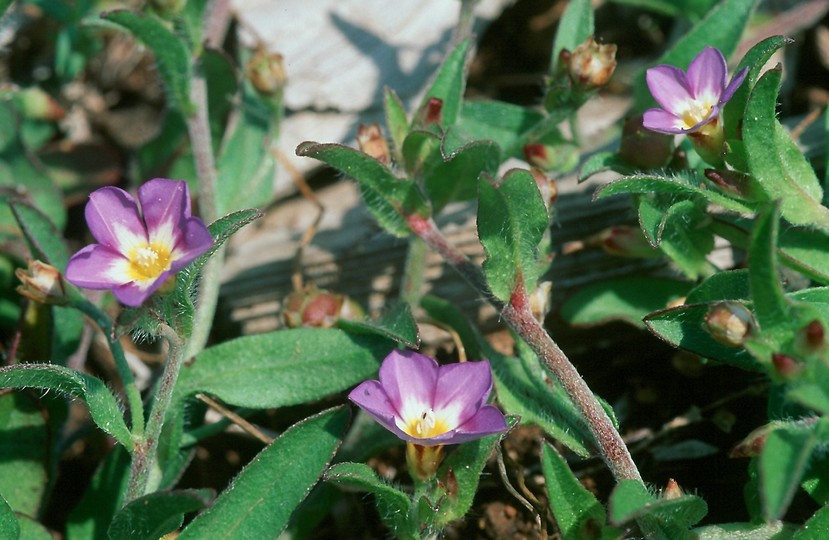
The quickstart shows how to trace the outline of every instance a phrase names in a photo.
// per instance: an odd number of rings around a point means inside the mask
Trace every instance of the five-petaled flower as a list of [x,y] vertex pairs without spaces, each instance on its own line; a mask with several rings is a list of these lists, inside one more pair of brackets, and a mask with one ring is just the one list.
[[80,287],[92,289],[110,289],[118,300],[129,306],[138,307],[170,277],[213,246],[213,239],[200,218],[191,216],[189,191],[185,182],[158,178],[147,182],[138,189],[138,204],[129,193],[114,187],[104,187],[92,193],[85,210],[86,221],[91,232],[98,243],[87,246],[75,254],[69,261],[65,276],[68,281]]
[[432,446],[462,443],[506,430],[507,426],[504,415],[495,406],[485,404],[492,388],[492,377],[489,361],[454,363],[441,366],[430,357],[410,351],[394,350],[386,357],[379,370],[379,380],[364,381],[349,394],[349,399],[362,408],[383,426],[405,441],[424,446]]
[[716,129],[719,116],[725,103],[729,101],[746,76],[747,69],[740,70],[727,85],[727,63],[721,51],[707,45],[691,62],[686,72],[676,67],[664,64],[648,69],[646,73],[646,80],[652,95],[662,108],[650,109],[644,113],[643,124],[648,129],[659,132],[673,134],[691,134]]

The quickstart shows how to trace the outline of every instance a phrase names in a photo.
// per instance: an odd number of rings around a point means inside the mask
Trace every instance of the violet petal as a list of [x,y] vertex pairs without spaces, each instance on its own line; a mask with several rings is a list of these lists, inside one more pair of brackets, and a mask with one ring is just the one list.
[[145,226],[140,217],[136,202],[128,193],[118,188],[108,186],[97,190],[91,194],[85,209],[86,221],[93,236],[103,245],[122,253],[126,253],[136,246],[147,242],[147,234]]
[[661,109],[648,109],[643,114],[643,126],[648,129],[653,131],[670,134],[677,134],[684,133],[688,130],[683,129],[684,122],[676,116]]
[[671,113],[679,114],[685,108],[685,104],[693,98],[684,72],[677,67],[666,65],[660,65],[646,70],[646,81],[652,95],[662,108]]
[[456,363],[440,366],[434,400],[434,410],[446,421],[448,425],[454,428],[462,424],[474,415],[479,408],[485,404],[492,388],[492,382],[491,369],[488,361]]
[[185,182],[158,178],[145,183],[138,189],[138,197],[149,235],[154,241],[160,241],[169,246],[174,246],[181,233],[182,221],[189,217],[185,212],[189,204],[189,193]]
[[405,422],[417,417],[425,410],[432,408],[438,372],[438,363],[430,357],[411,351],[393,350],[384,360],[379,371],[379,380],[392,405],[397,411],[401,419]]
[[347,398],[364,410],[379,423],[400,438],[406,440],[416,440],[398,428],[396,420],[400,415],[386,393],[380,382],[375,380],[368,380],[355,387],[349,394]]
[[182,223],[181,231],[179,234],[179,241],[176,245],[172,254],[174,260],[171,263],[171,270],[175,272],[179,270],[210,249],[213,245],[214,241],[209,231],[200,218],[192,217]]
[[164,272],[155,279],[143,281],[133,281],[122,284],[112,289],[113,295],[122,303],[128,306],[135,307],[141,306],[154,292],[160,288],[171,274],[171,272]]
[[108,289],[131,280],[128,270],[129,261],[117,251],[100,244],[93,244],[83,248],[72,256],[67,265],[65,276],[68,281],[77,286],[92,289]]
[[720,51],[707,45],[694,59],[689,66],[687,73],[687,79],[693,96],[699,100],[717,103],[725,87],[727,72],[727,65],[725,59]]
[[733,77],[731,81],[722,93],[720,97],[719,104],[722,105],[729,101],[748,75],[748,68],[744,67],[737,73]]

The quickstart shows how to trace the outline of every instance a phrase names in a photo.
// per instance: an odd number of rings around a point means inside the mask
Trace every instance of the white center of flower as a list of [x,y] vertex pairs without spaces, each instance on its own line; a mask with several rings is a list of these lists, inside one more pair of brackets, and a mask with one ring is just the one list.
[[154,279],[169,269],[171,260],[171,250],[164,245],[154,242],[155,243],[145,244],[137,247],[128,254],[130,277],[136,281],[144,281]]
[[406,430],[410,435],[421,438],[431,438],[442,434],[450,430],[444,419],[436,416],[434,410],[430,408],[423,411],[416,417],[409,422]]
[[681,119],[685,124],[685,129],[690,129],[704,120],[710,115],[711,111],[715,104],[707,100],[700,101],[698,100],[690,100],[686,109],[682,114]]

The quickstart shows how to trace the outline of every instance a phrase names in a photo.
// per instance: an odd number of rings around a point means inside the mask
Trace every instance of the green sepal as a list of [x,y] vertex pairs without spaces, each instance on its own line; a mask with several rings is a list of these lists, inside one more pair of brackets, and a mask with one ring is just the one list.
[[606,520],[606,511],[595,495],[585,488],[575,476],[565,460],[552,445],[544,442],[542,450],[542,466],[546,483],[549,505],[563,538],[598,538]]

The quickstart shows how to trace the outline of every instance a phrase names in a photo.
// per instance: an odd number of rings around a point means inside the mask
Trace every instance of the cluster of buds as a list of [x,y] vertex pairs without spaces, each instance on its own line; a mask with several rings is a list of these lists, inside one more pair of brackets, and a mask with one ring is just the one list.
[[591,35],[582,43],[575,48],[572,52],[566,49],[562,49],[559,55],[560,64],[567,74],[574,86],[587,91],[603,86],[608,83],[617,65],[615,57],[618,47],[614,44],[599,45]]

